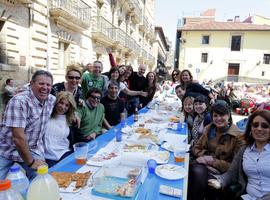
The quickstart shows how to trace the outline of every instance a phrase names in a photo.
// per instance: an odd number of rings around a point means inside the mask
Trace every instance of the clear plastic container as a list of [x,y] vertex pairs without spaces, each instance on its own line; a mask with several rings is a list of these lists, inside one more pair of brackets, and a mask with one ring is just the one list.
[[135,196],[141,184],[141,176],[143,168],[142,166],[128,165],[124,164],[120,162],[120,163],[112,165],[104,166],[93,176],[93,186],[92,193],[99,196],[110,198],[116,198],[120,197],[127,198],[131,198]]
[[48,166],[45,165],[38,167],[37,174],[38,172],[37,178],[36,176],[30,184],[27,195],[27,200],[59,200],[60,198],[59,191],[59,187],[57,183],[53,177],[49,174],[48,173]]
[[11,181],[7,179],[3,180],[0,180],[0,199],[3,200],[23,200],[22,196],[16,191],[12,189],[11,188]]
[[17,191],[18,192],[26,199],[27,190],[29,186],[29,181],[25,174],[22,172],[19,165],[15,164],[10,169],[8,174],[6,178],[10,180],[11,182],[12,189]]

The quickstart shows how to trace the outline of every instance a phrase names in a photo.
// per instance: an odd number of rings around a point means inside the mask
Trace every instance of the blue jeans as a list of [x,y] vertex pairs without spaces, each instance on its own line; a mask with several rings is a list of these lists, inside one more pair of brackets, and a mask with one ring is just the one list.
[[[10,168],[15,162],[15,161],[4,158],[5,157],[0,156],[0,180],[2,180],[6,178],[7,174],[8,173]],[[23,162],[17,162],[25,171],[27,176],[29,180],[31,180],[37,175],[35,170],[29,167]],[[45,159],[41,156],[32,152],[32,155],[34,159],[43,159],[43,160]]]

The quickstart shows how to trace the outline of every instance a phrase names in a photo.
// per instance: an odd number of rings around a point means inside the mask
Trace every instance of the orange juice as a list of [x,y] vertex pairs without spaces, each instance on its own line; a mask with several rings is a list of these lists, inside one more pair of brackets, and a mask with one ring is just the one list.
[[82,165],[86,164],[86,158],[76,158],[76,164]]
[[176,155],[174,156],[175,162],[184,162],[185,158],[183,156],[179,156],[179,157]]

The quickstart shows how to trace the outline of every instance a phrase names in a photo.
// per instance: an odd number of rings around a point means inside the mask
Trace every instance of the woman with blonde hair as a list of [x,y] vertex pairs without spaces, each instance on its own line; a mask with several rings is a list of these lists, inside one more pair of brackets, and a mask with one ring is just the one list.
[[56,103],[53,110],[51,117],[48,123],[46,132],[43,139],[45,148],[45,156],[47,164],[51,167],[52,166],[67,156],[72,153],[71,148],[71,134],[70,127],[75,117],[76,102],[71,92],[62,91],[57,94]]
[[70,64],[72,65],[68,65],[67,68],[66,74],[65,76],[66,82],[62,82],[54,84],[52,87],[51,94],[55,95],[55,97],[57,93],[63,91],[67,91],[73,94],[74,97],[76,102],[77,106],[82,105],[83,105],[83,95],[81,87],[79,86],[81,79],[82,74],[81,71],[81,66],[78,64]]

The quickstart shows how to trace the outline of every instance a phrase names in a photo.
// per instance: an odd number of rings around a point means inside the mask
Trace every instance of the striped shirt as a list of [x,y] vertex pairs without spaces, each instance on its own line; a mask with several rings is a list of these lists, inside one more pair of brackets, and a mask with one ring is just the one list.
[[3,119],[0,126],[0,155],[10,160],[24,162],[20,156],[12,139],[12,127],[20,128],[24,128],[25,138],[28,144],[30,152],[33,152],[41,156],[45,155],[44,154],[44,146],[42,138],[46,130],[47,123],[49,119],[53,109],[55,101],[55,97],[53,95],[49,95],[48,99],[42,105],[40,102],[34,95],[30,88],[13,97],[9,102],[6,108]]

